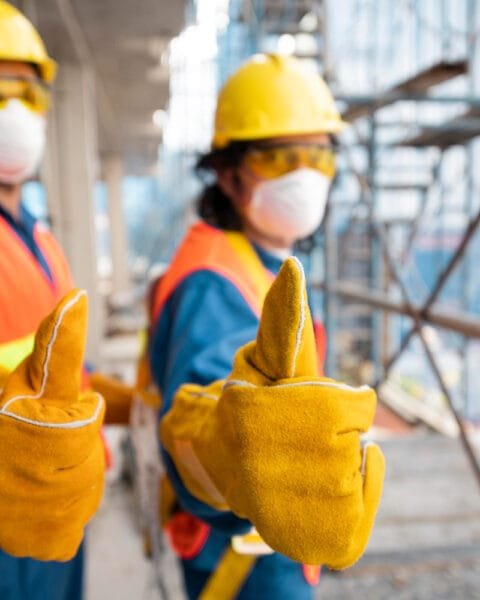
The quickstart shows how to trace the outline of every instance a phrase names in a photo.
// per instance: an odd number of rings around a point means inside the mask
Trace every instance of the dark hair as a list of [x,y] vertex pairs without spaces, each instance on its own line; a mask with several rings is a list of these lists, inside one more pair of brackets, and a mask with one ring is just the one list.
[[215,174],[219,171],[225,169],[230,169],[240,166],[244,156],[251,143],[247,142],[233,142],[221,149],[215,149],[199,157],[195,169],[200,178],[204,181],[205,186],[197,201],[197,213],[206,223],[224,230],[242,231],[242,222],[231,200],[223,191],[217,182]]

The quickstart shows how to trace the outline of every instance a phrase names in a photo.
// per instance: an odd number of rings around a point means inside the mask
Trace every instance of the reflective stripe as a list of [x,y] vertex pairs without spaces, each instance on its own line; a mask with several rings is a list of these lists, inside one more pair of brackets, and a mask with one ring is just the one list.
[[0,366],[10,371],[14,369],[27,356],[32,352],[34,345],[34,333],[26,336],[6,343],[0,344]]
[[244,234],[237,232],[224,232],[228,243],[234,251],[237,256],[242,262],[248,273],[252,285],[254,286],[256,294],[256,302],[257,306],[262,307],[266,295],[274,279],[273,275],[266,269],[252,246]]

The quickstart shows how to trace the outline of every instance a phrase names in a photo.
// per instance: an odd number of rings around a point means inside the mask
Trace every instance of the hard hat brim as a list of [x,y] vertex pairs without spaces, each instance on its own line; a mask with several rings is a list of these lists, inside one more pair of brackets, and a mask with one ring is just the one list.
[[337,135],[344,131],[350,124],[343,120],[339,119],[322,123],[322,127],[316,128],[314,127],[306,129],[293,129],[288,131],[283,128],[266,130],[260,134],[257,129],[253,130],[244,129],[239,131],[229,131],[227,135],[222,135],[218,132],[215,134],[212,145],[213,149],[221,149],[226,147],[229,143],[234,142],[264,140],[278,137],[282,137],[304,135],[313,135],[318,134]]

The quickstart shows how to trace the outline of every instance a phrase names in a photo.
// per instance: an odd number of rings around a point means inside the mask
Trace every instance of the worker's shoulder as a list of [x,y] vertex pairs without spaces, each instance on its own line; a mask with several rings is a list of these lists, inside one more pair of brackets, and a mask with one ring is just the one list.
[[196,269],[185,276],[176,288],[176,292],[180,291],[195,290],[203,290],[210,289],[214,290],[235,289],[236,287],[232,282],[232,278],[218,270],[212,267],[201,267],[203,268]]
[[236,310],[241,310],[246,307],[246,303],[241,292],[228,276],[221,273],[213,269],[206,268],[202,268],[187,275],[179,284],[171,296],[169,303],[173,306],[181,304],[187,304],[192,307],[203,308],[207,305],[215,309],[231,307]]

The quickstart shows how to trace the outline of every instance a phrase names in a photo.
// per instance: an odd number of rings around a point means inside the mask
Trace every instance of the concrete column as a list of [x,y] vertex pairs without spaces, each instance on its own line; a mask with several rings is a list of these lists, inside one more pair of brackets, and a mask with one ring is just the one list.
[[122,192],[123,168],[123,163],[121,157],[115,154],[110,154],[104,161],[104,175],[108,192],[110,235],[110,240],[112,264],[112,293],[124,292],[129,289],[128,253],[128,247],[125,226]]
[[15,3],[21,12],[36,26],[38,22],[38,15],[37,8],[35,0],[20,0],[20,2]]
[[99,357],[99,347],[104,327],[103,308],[98,288],[97,262],[94,218],[93,189],[98,161],[94,81],[90,68],[77,64],[62,64],[56,81],[53,108],[49,116],[48,146],[42,174],[46,189],[53,231],[65,252],[73,274],[76,285],[87,290],[89,297],[89,320],[87,350],[87,358],[95,363]]

